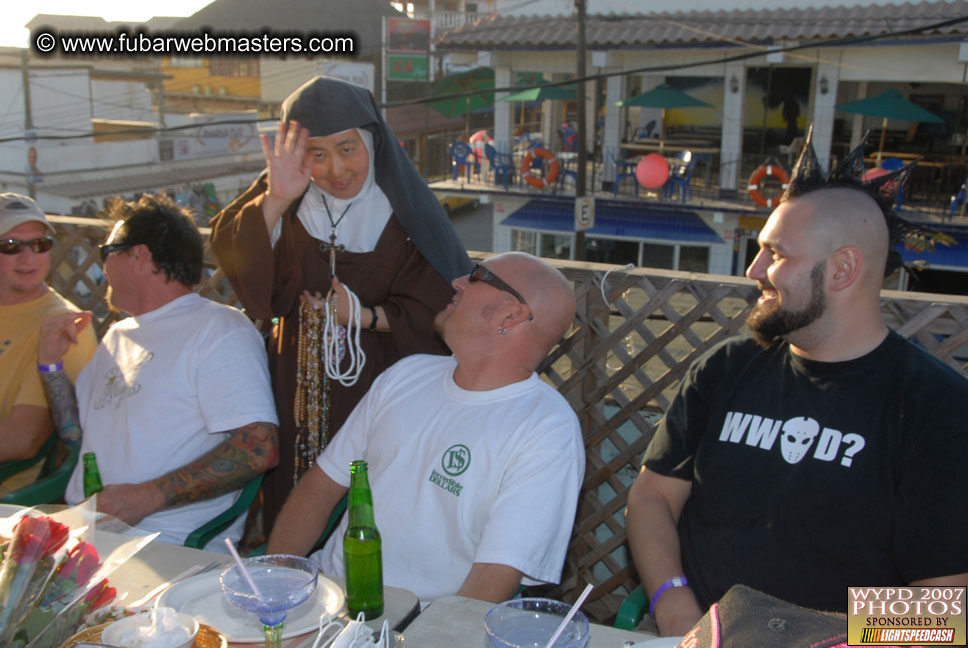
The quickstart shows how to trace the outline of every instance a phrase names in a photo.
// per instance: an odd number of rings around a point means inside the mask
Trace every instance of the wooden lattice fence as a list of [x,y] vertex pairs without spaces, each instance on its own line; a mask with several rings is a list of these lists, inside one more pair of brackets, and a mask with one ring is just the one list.
[[[586,474],[562,583],[543,592],[561,600],[573,600],[589,581],[596,586],[584,609],[594,621],[609,622],[626,594],[639,584],[625,544],[624,510],[628,488],[638,471],[639,461],[652,435],[654,425],[669,404],[679,380],[693,360],[716,343],[743,330],[745,318],[759,294],[754,283],[743,278],[647,269],[625,270],[616,266],[551,260],[573,283],[579,307],[573,328],[541,366],[538,371],[566,397],[580,417],[586,446]],[[917,339],[923,346],[968,377],[968,297],[884,291],[881,306],[889,325],[906,337]],[[97,244],[103,240],[108,224],[98,220],[54,217],[60,243],[54,248],[52,285],[82,308],[94,311],[99,336],[118,317],[107,309]],[[206,274],[199,291],[208,298],[236,305],[235,297],[211,255],[206,239]],[[490,255],[473,253],[476,261]]]
[[[564,394],[581,418],[587,457],[586,474],[562,585],[547,591],[550,596],[571,601],[590,582],[596,586],[584,609],[597,621],[611,621],[625,595],[639,584],[626,547],[624,516],[627,491],[638,472],[640,459],[653,434],[653,426],[665,411],[680,379],[693,360],[720,341],[740,332],[759,294],[754,283],[744,278],[647,269],[625,270],[614,266],[553,261],[573,281],[579,306],[574,329],[541,366],[541,373]],[[913,338],[968,377],[968,297],[884,291],[881,308],[890,326],[906,337]]]

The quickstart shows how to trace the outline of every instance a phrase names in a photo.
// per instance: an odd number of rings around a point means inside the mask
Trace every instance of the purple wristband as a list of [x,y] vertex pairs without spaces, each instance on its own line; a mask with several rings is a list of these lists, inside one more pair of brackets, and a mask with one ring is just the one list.
[[667,591],[673,588],[688,586],[688,582],[685,575],[681,575],[665,582],[658,588],[650,600],[649,614],[654,617],[656,604],[662,595]]
[[59,361],[54,364],[40,364],[39,362],[37,367],[39,372],[44,373],[52,373],[64,370],[63,369],[63,361]]

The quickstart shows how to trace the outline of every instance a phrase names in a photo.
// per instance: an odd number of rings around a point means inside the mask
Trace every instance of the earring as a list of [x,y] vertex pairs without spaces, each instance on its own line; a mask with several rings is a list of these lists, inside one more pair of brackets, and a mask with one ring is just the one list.
[[503,327],[499,327],[498,330],[499,334],[502,335],[506,335],[508,331],[507,329]]

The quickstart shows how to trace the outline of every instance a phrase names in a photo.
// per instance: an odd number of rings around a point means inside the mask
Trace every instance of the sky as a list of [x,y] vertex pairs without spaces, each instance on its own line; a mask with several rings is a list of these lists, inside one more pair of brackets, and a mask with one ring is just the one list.
[[4,3],[3,14],[4,19],[0,23],[0,46],[28,47],[29,31],[23,26],[38,14],[52,14],[98,16],[110,21],[144,21],[155,15],[176,16],[190,16],[213,0],[166,0],[162,3],[142,3],[129,0],[85,0],[81,2],[74,0],[13,0]]

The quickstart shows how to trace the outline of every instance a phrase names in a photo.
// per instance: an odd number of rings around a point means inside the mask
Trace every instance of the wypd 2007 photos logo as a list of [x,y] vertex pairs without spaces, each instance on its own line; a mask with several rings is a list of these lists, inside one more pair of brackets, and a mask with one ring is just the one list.
[[848,646],[950,645],[955,646],[966,646],[966,587],[953,587],[912,586],[908,587],[848,587]]

